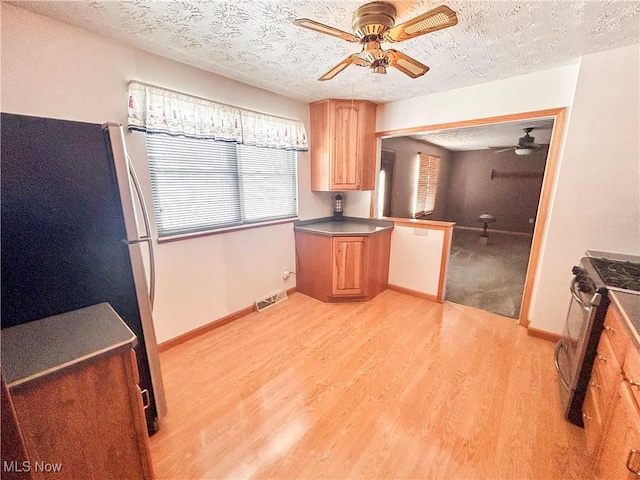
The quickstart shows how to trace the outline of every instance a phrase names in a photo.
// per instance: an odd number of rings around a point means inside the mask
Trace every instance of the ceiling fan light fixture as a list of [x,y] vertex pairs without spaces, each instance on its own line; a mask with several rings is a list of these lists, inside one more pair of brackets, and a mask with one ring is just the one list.
[[355,43],[360,43],[363,47],[360,53],[349,57],[318,79],[322,81],[332,79],[349,65],[365,66],[371,68],[376,73],[385,74],[388,66],[396,69],[408,76],[415,79],[425,74],[430,68],[415,59],[396,50],[384,50],[380,47],[382,42],[399,42],[456,25],[458,21],[455,12],[446,6],[442,5],[395,26],[396,9],[392,3],[380,1],[374,1],[356,8],[352,18],[352,34],[327,25],[305,18],[296,19],[293,23],[298,26],[317,32],[336,37]]
[[532,154],[535,150],[534,148],[526,147],[518,147],[520,148],[516,148],[515,151],[516,155],[528,155]]

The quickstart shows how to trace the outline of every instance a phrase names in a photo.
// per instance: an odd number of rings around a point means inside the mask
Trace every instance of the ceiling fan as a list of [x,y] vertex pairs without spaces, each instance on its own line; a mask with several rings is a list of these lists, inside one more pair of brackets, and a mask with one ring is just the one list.
[[387,67],[394,67],[412,78],[417,78],[424,75],[430,68],[413,58],[393,49],[384,50],[380,47],[382,42],[399,42],[456,25],[458,21],[455,12],[448,7],[443,5],[429,11],[405,22],[394,26],[396,13],[394,6],[385,2],[372,2],[359,7],[354,13],[352,19],[353,34],[332,27],[306,18],[294,20],[295,25],[362,45],[362,50],[347,57],[319,78],[320,81],[330,80],[351,64],[371,68],[374,73],[385,74]]
[[[532,127],[522,129],[526,134],[518,139],[518,144],[514,146],[503,148],[494,151],[494,153],[499,153],[512,150],[518,155],[528,155],[532,153],[541,147],[541,145],[535,143],[535,137],[530,136],[529,133],[535,129]],[[493,147],[496,148],[501,148],[499,147]]]

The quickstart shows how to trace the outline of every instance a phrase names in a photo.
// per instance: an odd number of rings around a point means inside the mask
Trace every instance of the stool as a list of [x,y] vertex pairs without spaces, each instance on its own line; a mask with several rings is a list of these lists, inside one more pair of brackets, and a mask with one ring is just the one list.
[[489,214],[482,214],[478,217],[478,221],[483,222],[483,233],[479,239],[479,243],[483,245],[488,245],[488,234],[487,232],[489,223],[495,223],[496,221],[495,217]]

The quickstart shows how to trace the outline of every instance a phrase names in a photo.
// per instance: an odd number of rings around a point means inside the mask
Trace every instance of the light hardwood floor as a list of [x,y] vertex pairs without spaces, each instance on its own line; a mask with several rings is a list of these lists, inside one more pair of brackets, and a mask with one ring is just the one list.
[[150,439],[156,477],[160,479],[322,478],[573,479],[594,478],[585,451],[584,431],[562,419],[557,381],[553,364],[553,343],[531,337],[510,319],[452,303],[439,304],[387,290],[368,303],[326,304],[300,294],[261,313],[253,313],[160,354],[169,410],[158,433]]

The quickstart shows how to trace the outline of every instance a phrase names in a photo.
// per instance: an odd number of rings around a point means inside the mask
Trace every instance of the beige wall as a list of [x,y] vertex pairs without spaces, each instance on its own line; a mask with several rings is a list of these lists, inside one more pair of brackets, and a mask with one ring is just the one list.
[[[512,151],[496,153],[486,150],[453,152],[449,176],[447,180],[449,187],[446,203],[446,220],[454,222],[459,226],[482,227],[482,223],[478,222],[479,215],[486,213],[493,215],[497,221],[489,227],[499,230],[529,233],[533,233],[534,224],[529,222],[531,218],[535,221],[542,183],[542,176],[546,165],[547,148],[542,148],[530,155],[518,156]],[[540,178],[491,178],[492,170],[501,173],[519,173],[524,172],[539,173]]]
[[[307,104],[287,98],[148,53],[26,11],[3,2],[1,8],[1,109],[5,112],[100,123],[110,121],[126,124],[126,85],[131,78],[234,105],[303,121],[308,129],[309,115]],[[295,279],[282,280],[282,268],[295,268],[293,225],[287,224],[157,245],[157,287],[154,320],[159,342],[164,341],[251,305],[255,299],[295,285]],[[308,153],[298,155],[300,218],[309,218],[329,215],[331,211],[330,195],[311,193]],[[144,184],[145,196],[150,204],[151,198],[143,134],[127,134],[128,147]]]
[[451,152],[440,147],[422,142],[406,137],[382,139],[382,147],[392,150],[396,153],[396,158],[393,181],[392,204],[392,216],[406,218],[412,218],[414,211],[414,205],[417,192],[417,177],[419,170],[419,159],[418,152],[440,157],[439,180],[434,213],[428,217],[428,220],[445,220],[447,189],[447,181],[451,156]]

